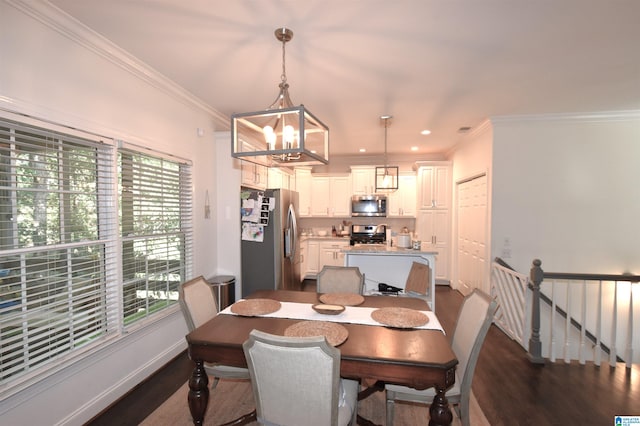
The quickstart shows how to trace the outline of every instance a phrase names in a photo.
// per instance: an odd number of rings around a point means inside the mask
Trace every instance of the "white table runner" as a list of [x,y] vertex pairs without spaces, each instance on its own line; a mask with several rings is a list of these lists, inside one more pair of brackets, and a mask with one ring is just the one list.
[[[278,311],[260,316],[265,317],[285,318],[294,319],[322,321],[380,326],[385,326],[371,318],[371,313],[380,308],[376,308],[353,306],[346,306],[345,312],[335,315],[327,315],[318,313],[312,309],[312,304],[288,302],[281,302],[281,307]],[[444,330],[441,325],[434,312],[430,311],[419,311],[426,315],[429,320],[425,325],[412,328],[419,329],[438,330],[444,333]],[[219,313],[224,314],[237,315],[231,311],[231,305]]]

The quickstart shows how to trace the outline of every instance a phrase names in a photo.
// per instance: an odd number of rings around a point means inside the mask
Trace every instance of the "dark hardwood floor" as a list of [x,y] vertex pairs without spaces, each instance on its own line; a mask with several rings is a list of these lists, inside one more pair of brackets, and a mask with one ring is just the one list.
[[[640,369],[636,366],[628,371],[623,365],[615,368],[603,363],[599,368],[592,364],[580,365],[576,363],[566,364],[562,362],[534,365],[529,362],[523,349],[493,325],[490,329],[480,354],[472,387],[481,408],[491,425],[613,425],[614,415],[640,415]],[[92,426],[105,425],[136,425],[187,381],[192,369],[192,364],[186,354],[182,353],[164,368],[135,388],[126,396],[88,423]],[[447,333],[451,336],[459,307],[463,299],[461,294],[445,286],[436,286],[436,312]],[[314,290],[310,285],[305,290]]]

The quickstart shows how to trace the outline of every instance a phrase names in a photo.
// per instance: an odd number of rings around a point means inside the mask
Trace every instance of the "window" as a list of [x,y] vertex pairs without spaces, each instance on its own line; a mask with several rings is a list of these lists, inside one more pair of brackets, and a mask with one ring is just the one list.
[[190,203],[184,203],[184,199],[191,191],[190,167],[176,162],[127,150],[120,150],[118,164],[119,168],[120,222],[122,241],[123,303],[125,325],[129,325],[178,301],[178,286],[186,275],[187,261],[191,244],[191,219]]
[[0,118],[0,386],[37,373],[39,368],[62,365],[74,356],[93,349],[108,339],[120,337],[124,328],[144,324],[141,320],[176,303],[178,286],[191,272],[191,172],[188,163],[129,149],[116,150],[111,140],[104,142],[78,132],[47,125],[41,127]]

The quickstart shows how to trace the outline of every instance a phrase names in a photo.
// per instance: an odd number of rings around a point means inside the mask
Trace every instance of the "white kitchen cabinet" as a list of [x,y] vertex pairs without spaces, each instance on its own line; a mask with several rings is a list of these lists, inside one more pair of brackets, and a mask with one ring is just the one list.
[[299,198],[298,207],[298,215],[301,217],[307,217],[311,216],[311,193],[312,195],[311,183],[312,177],[311,172],[311,168],[297,168],[294,170],[295,182],[295,189],[298,193]]
[[345,255],[341,250],[349,245],[349,241],[335,241],[324,241],[320,242],[320,251],[319,266],[320,270],[325,266],[344,266],[344,259]]
[[420,162],[418,165],[418,201],[420,209],[445,208],[450,208],[452,187],[451,180],[451,165],[447,162],[433,162],[435,163]]
[[349,175],[342,175],[338,176],[330,176],[330,207],[331,216],[338,217],[349,217],[351,206],[350,202],[351,196],[351,180]]
[[450,280],[449,263],[450,237],[450,211],[447,209],[418,210],[416,221],[416,229],[417,237],[421,242],[422,250],[428,250],[432,249],[438,251],[436,258],[436,280],[440,283],[445,283]]
[[335,176],[323,175],[313,175],[311,181],[311,216],[316,217],[346,217],[350,216],[350,181],[348,175],[339,175]]
[[[266,189],[267,185],[267,167],[244,160],[241,160],[241,185],[247,187],[255,189]],[[243,151],[251,151],[256,149],[245,141],[242,142],[243,147]]]
[[316,240],[308,240],[307,243],[306,257],[305,262],[305,275],[316,275],[319,271],[320,243]]
[[311,181],[311,216],[316,217],[327,217],[331,215],[329,213],[330,209],[330,182],[328,176],[319,176],[313,175]]
[[290,182],[291,176],[290,172],[286,169],[282,168],[277,168],[273,167],[268,169],[268,180],[267,187],[273,189],[277,188],[286,189],[290,189]]
[[388,194],[388,217],[415,217],[416,213],[416,175],[413,173],[407,173],[405,174],[401,174],[398,178],[398,190]]
[[352,195],[369,195],[375,193],[375,167],[371,166],[355,166],[351,168],[352,190]]
[[257,164],[242,160],[242,168],[241,172],[242,180],[242,186],[249,187],[255,189],[266,189],[267,185],[267,168],[263,166]]

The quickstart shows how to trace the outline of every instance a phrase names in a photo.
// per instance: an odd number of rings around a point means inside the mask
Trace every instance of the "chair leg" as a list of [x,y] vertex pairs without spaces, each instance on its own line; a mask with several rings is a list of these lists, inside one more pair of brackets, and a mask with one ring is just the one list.
[[462,426],[470,426],[470,413],[469,400],[463,398],[460,403],[454,406],[456,413],[460,419]]
[[393,426],[395,410],[395,402],[394,400],[387,397],[386,404],[386,426]]
[[212,390],[215,389],[220,379],[217,377],[213,377],[211,388]]

